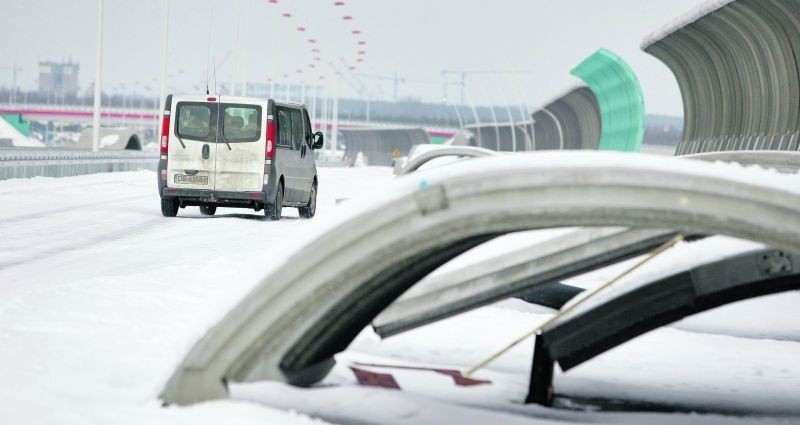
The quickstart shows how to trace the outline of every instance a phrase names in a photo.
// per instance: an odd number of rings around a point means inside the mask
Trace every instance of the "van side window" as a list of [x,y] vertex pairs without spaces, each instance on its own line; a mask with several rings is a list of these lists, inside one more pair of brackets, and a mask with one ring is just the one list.
[[313,138],[311,136],[313,132],[313,129],[310,123],[310,122],[307,110],[303,110],[303,115],[305,126],[305,135],[306,135],[305,139],[306,143],[310,149],[312,146],[312,142]]
[[292,129],[292,138],[295,151],[296,150],[300,150],[303,142],[304,136],[303,127],[303,123],[300,111],[296,109],[292,109],[290,110]]
[[278,130],[278,145],[286,147],[292,147],[291,128],[291,122],[290,117],[288,111],[284,108],[277,108]]

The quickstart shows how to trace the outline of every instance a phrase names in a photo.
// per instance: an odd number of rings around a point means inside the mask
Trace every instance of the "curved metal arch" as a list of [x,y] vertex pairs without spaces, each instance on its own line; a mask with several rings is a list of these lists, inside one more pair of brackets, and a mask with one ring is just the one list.
[[555,115],[543,108],[532,114],[534,122],[535,146],[535,150],[560,150],[562,142],[562,131],[560,128],[561,124]]
[[643,46],[644,50],[662,60],[675,74],[683,97],[685,122],[683,139],[676,152],[681,154],[726,150],[794,150],[800,127],[800,60],[800,6],[794,0],[737,0],[706,9],[705,15],[693,17],[657,39],[648,39]]
[[601,49],[591,55],[571,70],[572,75],[582,79],[592,90],[596,96],[600,108],[602,119],[602,132],[599,144],[601,150],[639,151],[644,136],[645,116],[644,99],[639,81],[633,70],[621,57],[606,49]]
[[433,170],[396,180],[380,197],[347,204],[353,215],[347,216],[289,258],[269,275],[194,346],[170,379],[161,396],[165,402],[183,404],[227,396],[226,382],[271,379],[307,385],[322,379],[332,366],[332,356],[343,349],[378,313],[429,272],[469,248],[505,233],[548,227],[595,226],[666,227],[687,234],[722,234],[756,241],[790,251],[800,251],[800,195],[792,178],[727,164],[711,164],[643,155],[590,152],[571,152],[490,157],[453,165],[437,173]]
[[748,7],[746,2],[735,2],[721,12],[737,18],[741,28],[748,32],[748,38],[754,42],[755,47],[753,51],[755,67],[750,79],[751,82],[758,82],[759,86],[758,95],[754,99],[750,99],[750,105],[759,107],[753,110],[752,117],[757,121],[757,129],[756,134],[764,136],[775,133],[774,117],[780,114],[777,91],[773,84],[783,78],[777,70],[774,44],[773,29],[765,23],[759,13]]
[[[687,134],[691,133],[695,125],[696,115],[693,111],[695,107],[695,103],[692,98],[695,92],[691,88],[691,84],[692,80],[688,77],[689,69],[683,56],[675,54],[671,46],[666,42],[655,44],[648,48],[647,52],[663,62],[672,72],[676,79],[681,96],[683,109],[684,122],[683,129],[682,140],[687,140]],[[679,144],[676,148],[676,155],[681,154],[683,145]]]
[[367,156],[369,165],[392,165],[394,150],[398,150],[401,155],[407,155],[412,147],[419,144],[427,144],[430,140],[427,134],[423,129],[411,128],[401,129],[363,128],[341,129],[337,130],[343,135],[346,141],[346,147],[345,156],[353,160],[360,151]]
[[695,24],[684,29],[683,33],[691,45],[696,46],[695,51],[698,56],[697,63],[703,64],[697,68],[699,80],[698,85],[701,90],[701,98],[706,106],[704,116],[698,131],[698,138],[703,139],[708,139],[722,132],[721,120],[719,116],[727,108],[722,88],[723,84],[721,76],[724,72],[719,64],[722,60],[722,55],[707,35],[702,31]]
[[776,47],[774,51],[775,69],[779,77],[771,81],[775,86],[777,99],[780,103],[777,117],[776,132],[788,132],[800,128],[800,103],[793,97],[785,94],[800,93],[800,72],[797,61],[797,52],[800,47],[800,38],[798,34],[800,27],[800,9],[795,2],[786,2],[782,0],[768,0],[762,2],[748,3],[749,7],[754,8],[757,15],[761,16],[766,26],[770,28],[769,34],[773,40]]
[[487,149],[469,146],[454,146],[431,150],[413,158],[399,171],[398,176],[402,176],[418,170],[418,169],[434,159],[453,156],[464,158],[474,158],[497,155],[497,152]]
[[721,106],[727,109],[734,109],[729,126],[725,127],[725,142],[724,149],[729,150],[731,142],[742,138],[755,132],[755,126],[747,123],[753,116],[751,99],[755,99],[760,93],[748,81],[748,76],[753,74],[751,70],[755,55],[755,48],[752,41],[740,23],[727,14],[715,14],[713,24],[708,25],[709,30],[714,32],[714,38],[724,51],[729,62],[722,70],[725,75],[732,74],[730,89],[734,94]]
[[648,332],[692,315],[741,300],[800,288],[800,262],[790,253],[772,249],[763,249],[733,256],[681,271],[614,296],[579,312],[558,318],[537,337],[529,393],[527,401],[550,405],[552,398],[552,369],[555,361],[565,372],[609,350]]
[[577,125],[580,129],[581,139],[580,145],[582,149],[587,149],[598,150],[600,139],[602,132],[602,126],[601,115],[597,99],[593,92],[587,87],[580,87],[572,91],[563,97],[562,101],[575,111],[578,122]]
[[598,149],[602,130],[601,114],[597,98],[590,88],[584,86],[573,89],[563,95],[532,114],[536,127],[536,150],[559,149],[563,144],[564,149]]
[[[493,148],[497,151],[508,152],[526,151],[526,141],[530,134],[533,124],[529,121],[527,122],[490,124],[474,124],[466,125],[464,129],[474,134],[476,139],[480,141],[482,147],[488,147]],[[513,143],[516,139],[516,145]]]

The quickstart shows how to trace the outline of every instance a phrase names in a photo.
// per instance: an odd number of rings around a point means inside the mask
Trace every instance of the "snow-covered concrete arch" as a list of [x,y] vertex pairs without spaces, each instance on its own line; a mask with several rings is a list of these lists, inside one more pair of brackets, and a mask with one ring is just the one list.
[[797,150],[800,127],[800,59],[800,4],[792,0],[726,0],[709,2],[669,26],[644,40],[642,48],[665,63],[674,73],[683,97],[685,122],[683,140],[676,151],[681,154],[726,150],[754,150],[758,149]]
[[643,155],[590,152],[558,152],[483,158],[411,175],[397,180],[378,195],[345,204],[342,217],[271,273],[192,348],[170,379],[161,395],[165,402],[183,404],[227,396],[227,381],[279,380],[304,386],[321,380],[333,365],[332,355],[344,349],[375,316],[425,275],[463,251],[504,233],[540,228],[578,226],[613,226],[670,228],[686,234],[722,234],[758,241],[781,249],[800,252],[800,192],[793,177],[726,164],[711,164]]
[[[424,279],[385,310],[373,322],[374,330],[384,338],[509,297],[517,296],[553,285],[559,281],[649,251],[674,236],[674,232],[666,230],[610,228],[580,228],[554,238],[536,242],[508,253],[487,258],[468,267]],[[685,159],[728,162],[749,166],[754,165],[787,173],[797,173],[800,168],[800,153],[783,151],[726,151],[702,153],[684,156]]]

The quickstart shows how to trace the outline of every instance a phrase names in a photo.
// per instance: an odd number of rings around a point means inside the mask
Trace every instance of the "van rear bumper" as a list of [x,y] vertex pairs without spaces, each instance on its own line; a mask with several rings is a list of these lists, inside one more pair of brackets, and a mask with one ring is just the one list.
[[182,206],[193,206],[214,204],[222,206],[232,206],[251,207],[257,204],[262,204],[266,202],[266,195],[264,191],[256,192],[231,192],[196,189],[184,189],[163,187],[160,194],[162,198],[177,198]]

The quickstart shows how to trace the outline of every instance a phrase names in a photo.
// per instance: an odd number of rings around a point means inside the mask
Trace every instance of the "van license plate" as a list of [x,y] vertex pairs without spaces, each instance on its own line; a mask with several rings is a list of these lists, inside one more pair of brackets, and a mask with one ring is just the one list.
[[174,177],[174,182],[180,184],[193,184],[208,185],[208,176],[184,175],[176,174]]

